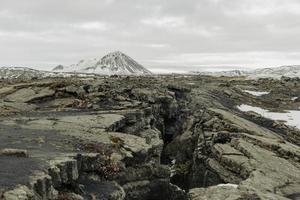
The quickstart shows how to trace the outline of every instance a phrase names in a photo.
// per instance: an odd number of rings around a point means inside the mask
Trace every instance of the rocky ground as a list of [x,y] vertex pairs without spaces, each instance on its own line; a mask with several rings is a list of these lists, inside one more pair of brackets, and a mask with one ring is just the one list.
[[[137,199],[159,200],[200,200],[204,199],[249,200],[267,199],[271,200],[300,199],[300,131],[281,122],[270,120],[254,113],[243,113],[235,107],[243,103],[279,111],[286,109],[299,109],[300,100],[291,100],[292,97],[300,97],[300,79],[284,78],[280,80],[246,80],[242,78],[235,78],[196,76],[169,75],[168,76],[126,77],[52,78],[37,80],[10,81],[0,80],[0,193],[1,199],[9,200],[50,199],[60,200],[101,199],[119,200],[124,199],[133,200]],[[269,94],[257,97],[244,92],[245,89],[271,91]]]

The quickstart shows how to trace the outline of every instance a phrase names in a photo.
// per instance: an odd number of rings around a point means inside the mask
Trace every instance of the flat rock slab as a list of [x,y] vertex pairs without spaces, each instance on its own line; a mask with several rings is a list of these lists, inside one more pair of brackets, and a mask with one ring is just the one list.
[[5,99],[8,101],[17,102],[28,102],[37,99],[51,96],[55,94],[55,91],[50,89],[50,88],[45,87],[47,88],[34,88],[36,89],[28,88],[24,88],[20,89],[13,93],[9,95],[7,95]]
[[238,200],[243,199],[242,193],[237,189],[235,187],[227,186],[210,186],[212,187],[204,188],[197,188],[190,190],[188,195],[189,195],[190,200],[227,200],[225,199],[232,200]]
[[20,184],[23,185],[27,185],[29,181],[29,177],[33,175],[34,171],[44,169],[42,161],[34,158],[19,158],[8,156],[0,156],[0,167],[1,165],[0,172],[0,188],[3,189],[13,189],[16,185]]
[[35,130],[23,128],[16,126],[7,126],[2,124],[0,127],[0,150],[15,149],[22,149],[28,153],[28,157],[21,156],[23,157],[8,155],[0,155],[0,188],[5,188],[10,189],[18,184],[28,184],[30,176],[34,174],[35,171],[47,169],[48,165],[48,161],[60,155],[65,155],[68,153],[74,152],[75,150],[72,143],[75,139],[74,138],[60,135],[52,131],[40,130]]
[[0,113],[1,115],[1,112],[5,110],[9,110],[19,112],[26,112],[34,110],[36,107],[35,105],[31,104],[29,104],[21,102],[9,102],[1,101],[0,99],[0,111],[1,109]]
[[[140,152],[145,154],[153,147],[146,143],[146,139],[141,137],[136,136],[123,133],[114,132],[110,131],[117,128],[122,125],[123,115],[114,114],[77,113],[72,112],[50,117],[45,113],[40,113],[38,117],[26,117],[22,116],[18,117],[2,118],[0,121],[0,149],[24,149],[30,156],[26,158],[15,157],[0,155],[0,166],[5,166],[0,168],[0,183],[0,188],[11,188],[19,184],[25,184],[29,182],[29,177],[33,175],[35,171],[48,169],[52,160],[54,160],[58,157],[68,157],[71,155],[75,155],[80,152],[84,152],[84,149],[78,149],[78,147],[87,144],[98,144],[115,145],[116,142],[120,141],[122,155],[126,157],[131,158]],[[117,158],[122,160],[122,157]]]
[[45,129],[64,130],[68,130],[83,131],[95,129],[101,129],[106,130],[119,123],[124,119],[124,116],[116,114],[90,114],[78,113],[78,114],[70,112],[69,115],[67,114],[59,116],[54,115],[46,116],[50,113],[42,113],[37,117],[24,117],[14,118],[3,120],[2,124],[13,125],[18,125],[32,129]]
[[247,130],[252,133],[256,135],[272,138],[276,138],[281,139],[281,137],[277,134],[269,130],[254,123],[250,121],[240,117],[232,113],[225,110],[217,109],[213,109],[211,108],[210,110],[216,113],[221,114],[224,118],[226,120],[230,121],[231,123],[236,125],[242,129]]

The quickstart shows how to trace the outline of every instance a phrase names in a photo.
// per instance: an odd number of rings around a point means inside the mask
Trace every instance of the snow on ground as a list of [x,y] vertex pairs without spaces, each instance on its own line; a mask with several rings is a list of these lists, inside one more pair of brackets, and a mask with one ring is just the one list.
[[291,100],[294,101],[298,99],[298,97],[292,97]]
[[255,96],[260,96],[265,95],[270,93],[271,92],[267,92],[261,91],[263,92],[257,91],[243,90],[245,92]]
[[236,188],[239,186],[236,184],[226,183],[228,184],[219,184],[216,186],[223,187],[231,187]]
[[176,159],[173,159],[171,162],[170,170],[171,174],[170,172],[170,177],[173,177],[176,173],[176,168],[175,170],[176,163]]
[[268,118],[274,120],[280,120],[285,121],[287,125],[295,127],[299,129],[300,129],[300,111],[294,110],[289,110],[284,113],[272,112],[269,111],[261,108],[243,104],[239,106],[236,107],[240,110],[245,112],[252,111],[253,111],[261,115],[266,118]]

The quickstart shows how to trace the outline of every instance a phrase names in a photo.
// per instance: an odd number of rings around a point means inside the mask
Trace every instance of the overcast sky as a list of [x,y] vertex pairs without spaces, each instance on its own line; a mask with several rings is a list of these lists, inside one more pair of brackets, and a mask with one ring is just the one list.
[[39,67],[45,69],[61,64],[67,65],[77,63],[80,59],[100,57],[111,51],[120,50],[127,54],[149,69],[156,71],[181,71],[201,69],[208,69],[202,66],[214,66],[212,69],[220,69],[215,66],[224,66],[222,69],[229,69],[233,66],[246,69],[259,67],[300,64],[300,0],[0,0],[0,66],[22,66]]

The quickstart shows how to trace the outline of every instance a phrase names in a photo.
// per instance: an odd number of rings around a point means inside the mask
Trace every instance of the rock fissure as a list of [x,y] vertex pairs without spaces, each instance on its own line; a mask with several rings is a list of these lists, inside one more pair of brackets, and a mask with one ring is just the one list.
[[[276,133],[276,128],[269,129],[237,113],[232,107],[244,98],[237,88],[244,84],[258,86],[245,80],[229,80],[221,78],[212,80],[208,77],[141,77],[121,77],[120,76],[79,81],[75,78],[61,81],[46,80],[47,84],[40,80],[33,84],[19,84],[15,90],[9,93],[5,89],[0,95],[11,100],[11,106],[0,120],[0,150],[16,149],[7,155],[0,154],[0,164],[7,162],[7,156],[12,162],[11,169],[20,170],[19,162],[29,162],[28,175],[17,185],[13,182],[4,183],[0,181],[2,199],[42,199],[110,199],[114,200],[129,199],[147,199],[151,200],[164,199],[192,200],[197,199],[278,199],[297,198],[300,178],[299,147]],[[16,178],[10,169],[4,168],[0,175],[12,180]],[[20,152],[26,152],[26,157],[20,157]],[[227,95],[223,102],[219,95]],[[0,108],[7,106],[0,102]],[[35,94],[29,95],[32,89]],[[19,115],[11,115],[17,111]],[[253,98],[256,103],[260,100]],[[20,109],[19,104],[25,105]],[[191,85],[186,82],[196,83]],[[49,97],[50,92],[53,96]]]

